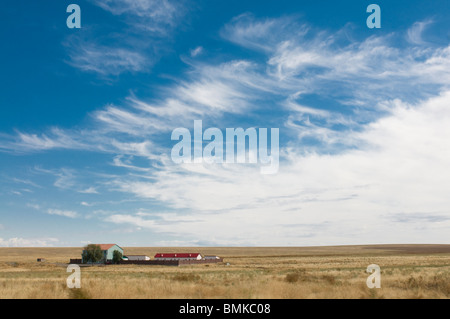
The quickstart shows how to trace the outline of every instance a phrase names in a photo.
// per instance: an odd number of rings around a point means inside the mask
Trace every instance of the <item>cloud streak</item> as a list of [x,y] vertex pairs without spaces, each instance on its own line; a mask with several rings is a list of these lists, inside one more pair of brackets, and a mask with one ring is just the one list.
[[[94,73],[102,80],[108,82],[118,78],[122,73],[149,73],[154,64],[170,46],[171,40],[177,26],[179,26],[187,10],[181,1],[175,2],[164,0],[145,0],[129,1],[91,0],[92,3],[114,16],[116,23],[105,23],[101,28],[109,31],[105,34],[99,34],[98,26],[86,25],[75,35],[69,36],[62,42],[69,56],[68,64],[84,72]],[[116,25],[123,24],[127,25],[125,29],[118,29]]]
[[125,72],[138,72],[146,70],[153,62],[144,55],[144,54],[127,48],[119,47],[112,47],[100,46],[93,43],[81,43],[77,45],[73,45],[70,55],[70,64],[75,67],[83,71],[96,73],[102,76],[117,76]]
[[79,215],[77,212],[64,210],[54,209],[48,209],[47,212],[47,214],[52,215],[61,216],[71,218],[75,218],[79,216]]
[[407,34],[407,38],[410,43],[417,45],[423,45],[427,43],[423,39],[423,33],[428,26],[429,25],[433,23],[433,21],[431,20],[424,20],[426,21],[417,22],[413,24],[413,26],[408,29]]
[[6,239],[0,238],[0,247],[52,247],[58,244],[59,240],[56,238],[48,237],[50,238],[29,238],[15,237],[14,237]]
[[120,1],[108,0],[92,0],[93,3],[105,10],[116,16],[123,16],[126,22],[135,28],[156,34],[159,36],[164,36],[167,32],[175,27],[179,23],[179,19],[183,16],[186,10],[183,5],[183,1],[155,0],[124,0]]

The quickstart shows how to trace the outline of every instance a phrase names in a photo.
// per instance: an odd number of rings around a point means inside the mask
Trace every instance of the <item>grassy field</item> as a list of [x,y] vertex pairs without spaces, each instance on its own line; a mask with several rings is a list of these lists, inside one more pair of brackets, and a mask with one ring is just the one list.
[[[181,266],[118,265],[86,267],[81,267],[81,289],[68,289],[65,281],[70,274],[65,271],[70,258],[80,258],[81,248],[0,248],[0,298],[174,298],[267,298],[271,299],[298,298],[450,298],[450,245],[375,245],[370,246],[296,247],[258,247],[254,248],[240,247],[202,247],[188,248],[138,247],[124,248],[125,254],[145,254],[152,257],[158,252],[199,252],[203,254],[219,255],[224,258],[224,263]],[[369,264],[378,264],[381,269],[381,289],[369,289],[366,284],[367,276],[366,269]],[[44,263],[36,262],[36,258],[46,258]]]

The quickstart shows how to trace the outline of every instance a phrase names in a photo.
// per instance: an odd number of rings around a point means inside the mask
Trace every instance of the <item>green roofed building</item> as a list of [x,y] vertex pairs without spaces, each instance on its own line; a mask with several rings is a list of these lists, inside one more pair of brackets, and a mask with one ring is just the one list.
[[[123,256],[123,249],[116,244],[95,244],[101,248],[103,255],[103,259],[99,262],[102,263],[112,262],[113,258],[114,251],[119,251]],[[84,258],[85,254],[85,250],[83,250],[82,255],[82,259]],[[82,264],[86,261],[82,260]]]

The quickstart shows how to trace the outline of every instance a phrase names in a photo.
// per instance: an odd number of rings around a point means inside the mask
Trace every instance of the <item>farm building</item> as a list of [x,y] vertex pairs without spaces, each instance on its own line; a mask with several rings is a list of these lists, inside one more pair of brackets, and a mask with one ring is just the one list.
[[154,256],[155,260],[202,260],[202,257],[200,253],[158,253]]
[[127,256],[123,256],[123,260],[135,261],[146,260],[150,260],[150,257],[145,255],[125,255]]
[[[105,263],[113,260],[113,254],[115,250],[119,251],[123,256],[123,249],[117,245],[115,244],[96,244],[101,248],[103,255],[103,259],[102,257],[101,263]],[[85,255],[85,250],[83,250],[82,255],[82,263],[85,263],[84,257]]]
[[218,260],[221,258],[218,256],[206,256],[205,254],[204,259],[207,260]]

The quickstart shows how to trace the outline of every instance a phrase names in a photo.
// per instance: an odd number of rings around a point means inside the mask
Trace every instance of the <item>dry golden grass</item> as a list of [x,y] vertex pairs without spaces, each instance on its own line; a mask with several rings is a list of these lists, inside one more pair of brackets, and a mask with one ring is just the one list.
[[[230,248],[165,248],[145,247],[124,248],[126,254],[145,254],[152,256],[157,252],[191,251],[224,256],[224,263],[195,265],[177,267],[169,266],[124,265],[81,267],[81,289],[70,289],[66,287],[66,268],[69,258],[80,258],[81,248],[0,248],[0,298],[143,298],[267,298],[271,299],[314,298],[450,298],[450,245],[378,245],[372,246],[310,247]],[[366,287],[367,266],[374,263],[381,267],[381,289],[370,289]],[[45,263],[35,262],[38,257],[47,258]]]

